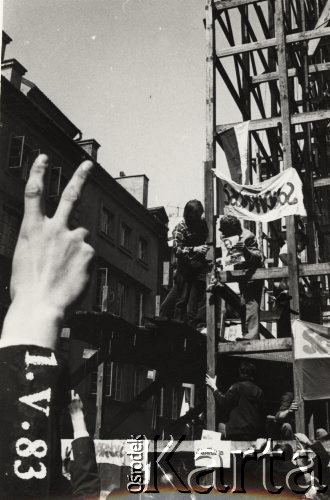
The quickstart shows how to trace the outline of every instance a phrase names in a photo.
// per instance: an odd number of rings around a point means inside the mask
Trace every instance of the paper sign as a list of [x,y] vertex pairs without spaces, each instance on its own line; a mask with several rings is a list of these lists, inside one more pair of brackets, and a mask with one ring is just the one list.
[[210,439],[205,439],[194,442],[195,460],[195,465],[199,467],[220,468],[230,468],[231,456],[231,441],[225,441]]
[[201,440],[209,440],[220,441],[221,439],[222,434],[221,433],[209,430],[203,429],[202,432]]

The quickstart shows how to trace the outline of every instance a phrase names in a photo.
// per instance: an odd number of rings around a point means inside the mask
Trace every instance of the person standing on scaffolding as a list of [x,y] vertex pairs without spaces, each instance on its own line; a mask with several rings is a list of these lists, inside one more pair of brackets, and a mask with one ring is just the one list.
[[[227,256],[234,264],[234,269],[247,269],[245,280],[239,283],[241,310],[242,332],[244,339],[259,339],[260,305],[262,295],[263,281],[261,280],[254,281],[249,279],[249,274],[259,267],[263,266],[263,255],[258,246],[256,236],[250,231],[242,228],[240,221],[236,216],[230,215],[221,217],[219,229],[222,239],[227,250]],[[221,287],[219,291],[221,297]]]
[[182,321],[187,321],[192,327],[197,327],[199,322],[198,315],[198,310],[205,293],[206,283],[206,275],[208,268],[208,264],[206,260],[206,256],[208,249],[206,242],[208,234],[208,229],[204,216],[204,209],[202,204],[199,200],[195,199],[187,202],[184,209],[183,221],[176,226],[173,232],[173,248],[176,259],[176,270],[174,286],[165,300],[161,307],[162,315],[166,315],[165,306],[171,296],[175,295],[176,301],[174,315],[174,319]]

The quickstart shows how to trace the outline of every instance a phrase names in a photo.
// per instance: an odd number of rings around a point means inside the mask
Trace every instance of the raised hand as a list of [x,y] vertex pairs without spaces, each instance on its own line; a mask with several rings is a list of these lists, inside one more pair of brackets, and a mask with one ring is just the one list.
[[72,392],[71,397],[71,401],[68,406],[69,412],[71,416],[72,416],[83,411],[83,404],[78,393],[75,393],[74,391],[70,391]]
[[45,214],[44,178],[48,167],[48,159],[46,155],[39,155],[32,167],[25,191],[25,207],[23,220],[13,260],[11,283],[11,296],[13,301],[5,319],[0,345],[31,344],[54,348],[58,332],[67,310],[79,297],[85,288],[89,278],[89,267],[94,254],[92,247],[85,241],[89,232],[82,227],[71,231],[68,227],[69,218],[76,202],[80,199],[83,187],[93,166],[90,161],[83,162],[78,168],[64,190],[54,217],[49,219]]
[[208,251],[209,249],[207,245],[200,245],[195,247],[194,248],[194,252],[197,253],[203,254],[205,255]]
[[289,409],[290,412],[296,412],[298,409],[298,404],[294,401],[293,401],[290,406]]
[[233,245],[232,249],[233,251],[242,252],[244,249],[245,245],[243,241],[239,241],[234,245]]
[[305,434],[301,433],[295,433],[294,435],[295,437],[301,444],[306,445],[310,445],[312,444],[308,437]]
[[206,385],[212,389],[213,391],[217,390],[217,376],[213,377],[212,377],[208,374],[206,374],[206,378],[205,381]]

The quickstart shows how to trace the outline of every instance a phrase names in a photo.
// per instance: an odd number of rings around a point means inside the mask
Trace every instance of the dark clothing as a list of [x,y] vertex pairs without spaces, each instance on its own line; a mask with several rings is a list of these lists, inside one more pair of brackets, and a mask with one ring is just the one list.
[[93,497],[98,499],[100,491],[100,483],[96,460],[94,443],[92,437],[80,437],[72,441],[73,460],[70,464],[70,468],[72,491],[72,497],[81,499]]
[[66,368],[57,355],[52,350],[32,345],[18,345],[0,348],[0,498],[16,498],[20,500],[26,497],[45,499],[50,498],[69,498],[73,495],[80,498],[91,494],[98,495],[96,473],[95,453],[92,440],[88,438],[79,438],[73,441],[74,460],[72,464],[73,484],[73,491],[62,474],[61,444],[59,430],[59,412],[69,404],[69,393],[66,389],[69,378]]
[[247,339],[259,339],[260,308],[263,286],[263,281],[257,280],[259,281],[251,281],[247,284],[239,283],[240,293],[241,315],[243,337]]
[[203,218],[194,228],[188,227],[185,221],[183,221],[176,226],[173,232],[173,247],[177,262],[177,267],[182,276],[191,279],[198,279],[205,280],[207,269],[207,263],[204,255],[199,253],[194,252],[193,248],[197,246],[203,245],[207,242],[208,230],[206,222]]
[[243,251],[243,255],[245,259],[245,262],[236,264],[234,267],[236,269],[249,269],[254,270],[263,265],[263,255],[258,246],[257,240],[255,235],[250,231],[244,228],[238,241],[244,243]]
[[330,470],[328,466],[330,457],[328,452],[320,441],[316,441],[309,446],[317,456],[319,462],[314,465],[316,465],[315,469],[315,474],[321,484],[329,486],[330,482]]
[[183,282],[182,287],[178,289],[181,293],[178,293],[174,316],[174,319],[182,321],[186,321],[193,326],[196,327],[199,321],[198,316],[200,303],[203,298],[205,294],[205,281],[194,279],[185,279],[180,274],[180,278]]
[[63,404],[65,385],[63,381],[63,367],[53,351],[49,349],[29,345],[8,346],[0,349],[0,483],[0,498],[22,498],[32,496],[46,498],[56,494],[62,479],[60,440],[58,424],[58,414]]
[[184,284],[184,280],[181,274],[176,271],[173,277],[173,285],[171,289],[162,303],[160,307],[160,316],[170,319],[174,318],[176,304],[178,299],[182,293],[182,288]]
[[294,413],[289,413],[285,419],[279,419],[279,413],[280,413],[289,409],[294,400],[294,396],[293,392],[287,391],[289,392],[284,393],[281,398],[280,407],[277,413],[276,414],[276,418],[282,422],[287,422],[293,425],[295,421],[294,417]]
[[294,395],[293,392],[287,392],[282,395],[279,409],[275,416],[278,421],[280,425],[281,437],[283,439],[289,440],[293,440],[294,438],[295,421],[294,412],[290,412],[284,419],[280,419],[279,416],[280,413],[289,409],[294,399]]
[[233,384],[225,394],[220,393],[218,390],[214,391],[215,402],[220,412],[229,412],[229,417],[226,426],[226,438],[234,440],[253,440],[260,436],[262,429],[263,390],[251,381],[240,381]]
[[174,280],[174,285],[161,306],[161,315],[169,317],[175,300],[174,315],[174,319],[181,321],[188,321],[193,327],[197,327],[199,322],[198,317],[198,311],[205,292],[206,284],[206,274],[208,270],[208,265],[205,255],[194,251],[195,246],[205,245],[208,233],[206,221],[203,218],[195,227],[189,227],[184,220],[176,226],[173,232],[173,247],[176,258],[177,271]]
[[243,253],[246,262],[235,265],[233,269],[248,269],[247,275],[244,281],[240,281],[239,285],[241,297],[241,310],[242,332],[243,336],[248,339],[259,339],[260,307],[263,285],[263,280],[254,281],[249,279],[249,271],[253,272],[257,268],[263,266],[263,253],[259,250],[256,237],[252,232],[246,229],[243,229],[239,241],[244,243]]

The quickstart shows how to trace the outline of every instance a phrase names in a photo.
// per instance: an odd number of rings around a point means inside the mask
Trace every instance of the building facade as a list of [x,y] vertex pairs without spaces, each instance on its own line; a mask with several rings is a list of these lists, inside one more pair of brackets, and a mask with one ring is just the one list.
[[[90,158],[96,163],[96,167],[86,187],[80,204],[74,211],[71,221],[71,227],[84,226],[90,231],[90,243],[96,251],[96,260],[89,286],[77,308],[89,311],[109,311],[137,325],[142,325],[144,316],[157,314],[161,297],[166,291],[162,284],[163,261],[168,260],[167,231],[167,216],[163,207],[147,208],[148,180],[145,175],[126,178],[123,173],[117,181],[97,163],[97,151],[100,145],[93,139],[83,141],[81,132],[51,101],[36,85],[25,78],[26,69],[15,59],[5,60],[5,47],[11,40],[6,34],[3,38],[1,127],[0,158],[0,256],[1,278],[0,300],[2,320],[10,302],[9,287],[12,258],[23,214],[24,188],[34,159],[40,152],[49,155],[50,166],[46,182],[47,189],[46,214],[52,217],[64,187],[81,161]],[[119,403],[127,401],[148,383],[147,369],[115,366],[111,362],[106,369],[106,394],[110,399]],[[80,340],[67,339],[66,349],[72,370],[80,364],[89,346]],[[92,376],[80,388],[93,404],[94,381]]]

